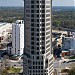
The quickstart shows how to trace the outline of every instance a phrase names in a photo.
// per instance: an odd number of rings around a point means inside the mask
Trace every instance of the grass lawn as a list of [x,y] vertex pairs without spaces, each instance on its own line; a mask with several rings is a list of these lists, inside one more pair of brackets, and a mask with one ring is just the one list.
[[20,73],[21,69],[22,68],[17,68],[11,67],[7,69],[7,72],[10,73]]

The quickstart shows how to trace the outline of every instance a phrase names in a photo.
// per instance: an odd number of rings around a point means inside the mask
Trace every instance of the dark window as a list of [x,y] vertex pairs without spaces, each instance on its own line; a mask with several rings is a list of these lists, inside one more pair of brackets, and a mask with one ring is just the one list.
[[39,10],[37,10],[37,13],[39,13]]
[[34,10],[31,10],[31,13],[34,13]]
[[46,26],[44,25],[46,24],[42,24],[42,27]]
[[39,22],[39,19],[37,19],[37,22]]
[[31,8],[34,8],[34,5],[31,5]]
[[37,5],[37,8],[39,8],[39,5]]
[[31,19],[31,22],[34,22],[34,19]]
[[32,14],[31,17],[34,17],[34,14]]
[[45,10],[42,10],[42,13],[45,13]]
[[31,49],[34,49],[34,46],[31,46]]
[[41,63],[42,66],[43,62],[43,60]]
[[31,31],[34,31],[34,28],[31,28]]
[[45,37],[42,37],[42,40],[45,40]]
[[43,69],[43,66],[41,66],[41,69]]
[[44,13],[43,15],[42,13],[42,17],[45,17]]
[[34,36],[34,33],[31,33],[32,36]]
[[34,42],[31,42],[31,45],[34,45]]
[[37,36],[39,36],[39,33],[37,33]]
[[34,40],[34,37],[31,37],[31,40]]
[[39,31],[39,29],[36,30]]
[[42,45],[42,49],[45,49],[44,45],[43,47]]
[[39,47],[37,47],[37,50],[39,50]]
[[39,41],[39,38],[37,38],[37,41]]
[[46,51],[42,51],[42,54],[46,53],[44,52]]
[[33,63],[34,64],[35,64],[34,60]]
[[34,1],[31,1],[31,4],[34,4]]
[[42,33],[42,36],[46,35],[44,34],[46,33]]
[[39,54],[39,52],[36,53]]
[[39,3],[39,1],[36,2]]
[[37,27],[39,27],[39,24],[37,24]]
[[42,31],[45,31],[45,28],[42,28]]
[[40,69],[40,66],[38,66],[38,69]]
[[[33,69],[35,69],[35,66],[33,66]],[[34,70],[33,70],[34,71]]]
[[37,56],[36,59],[39,59],[39,56]]
[[34,24],[31,24],[31,27],[34,27]]
[[42,19],[42,22],[45,22],[45,19]]
[[42,8],[45,8],[45,5],[42,5]]
[[31,51],[31,54],[34,54],[34,51]]
[[39,43],[36,44],[39,45]]
[[37,14],[37,17],[39,17],[39,14]]

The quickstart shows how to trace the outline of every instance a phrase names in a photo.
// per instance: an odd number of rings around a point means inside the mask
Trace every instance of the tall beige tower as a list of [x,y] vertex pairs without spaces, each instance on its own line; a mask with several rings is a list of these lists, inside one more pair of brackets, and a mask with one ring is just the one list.
[[52,0],[24,0],[24,18],[25,16],[24,23],[25,23],[24,27],[25,25],[24,30],[25,30],[24,33],[25,38],[23,39],[25,39],[24,43],[25,41],[24,48],[25,46],[24,51],[24,69],[23,67],[24,72],[23,75],[53,75],[53,57],[51,53],[52,53],[51,42],[52,42],[51,39],[51,32],[52,34],[51,26],[52,22],[51,24],[51,12],[52,4]]

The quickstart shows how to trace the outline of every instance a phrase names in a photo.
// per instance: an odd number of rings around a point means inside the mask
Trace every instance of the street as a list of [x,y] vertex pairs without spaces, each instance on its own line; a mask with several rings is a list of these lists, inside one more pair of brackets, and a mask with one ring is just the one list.
[[60,61],[56,60],[54,62],[54,70],[57,71],[57,75],[61,75],[61,70],[64,69],[72,67],[74,67],[75,62],[61,62],[64,60],[58,60]]

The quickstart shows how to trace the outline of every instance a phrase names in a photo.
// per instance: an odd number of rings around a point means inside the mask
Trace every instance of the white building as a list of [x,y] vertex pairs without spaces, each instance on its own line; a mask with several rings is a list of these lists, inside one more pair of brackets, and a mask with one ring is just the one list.
[[15,22],[12,26],[12,49],[10,48],[8,53],[12,55],[22,55],[23,54],[24,46],[24,21],[22,20],[17,20],[16,23]]
[[75,50],[75,37],[63,37],[62,40],[62,48],[64,49],[68,49],[69,50],[70,49]]
[[51,26],[52,22],[51,24],[51,12],[52,4],[52,0],[24,0],[24,17],[25,15],[24,24],[25,22],[24,26],[24,30],[25,28],[24,33],[25,31],[24,36],[25,37],[24,42],[25,42],[24,47],[25,48],[24,51],[24,63],[22,64],[24,64],[23,68],[24,66],[23,71],[23,75],[53,75],[53,55],[51,54],[52,52],[52,36],[51,32],[52,34]]

